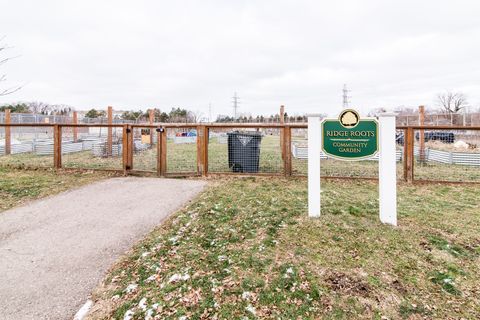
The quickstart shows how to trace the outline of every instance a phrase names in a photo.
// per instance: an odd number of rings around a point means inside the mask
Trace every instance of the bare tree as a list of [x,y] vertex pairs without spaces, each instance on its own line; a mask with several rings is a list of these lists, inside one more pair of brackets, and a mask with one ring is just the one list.
[[[17,91],[22,87],[18,86],[20,87],[0,88],[0,96],[4,96],[12,93]],[[0,57],[0,66],[12,59],[12,57]],[[9,48],[5,45],[0,45],[0,56],[3,55],[4,51]],[[0,74],[0,83],[6,81],[6,79],[7,79],[5,74]],[[5,36],[1,37],[0,38],[0,42],[4,42]]]
[[465,108],[468,104],[466,97],[463,93],[459,92],[455,92],[447,91],[448,92],[437,94],[437,101],[440,106],[444,111],[444,112],[449,114],[456,113]]

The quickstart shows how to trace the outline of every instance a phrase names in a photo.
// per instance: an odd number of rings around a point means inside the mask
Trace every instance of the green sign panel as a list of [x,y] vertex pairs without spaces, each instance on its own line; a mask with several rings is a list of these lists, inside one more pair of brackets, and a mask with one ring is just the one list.
[[347,160],[354,160],[367,158],[376,154],[378,150],[378,124],[376,120],[372,119],[361,119],[356,111],[352,110],[344,110],[340,115],[339,119],[325,119],[322,123],[322,149],[325,154],[332,157]]

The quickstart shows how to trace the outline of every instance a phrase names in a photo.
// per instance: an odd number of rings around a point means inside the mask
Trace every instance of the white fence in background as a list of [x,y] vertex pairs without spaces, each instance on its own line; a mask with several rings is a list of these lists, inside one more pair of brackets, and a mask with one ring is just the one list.
[[[452,152],[437,150],[429,148],[425,148],[425,161],[430,162],[434,162],[446,164],[453,164],[473,166],[480,166],[480,153],[470,153]],[[291,148],[293,157],[297,159],[308,160],[308,146],[299,146],[293,143]],[[403,150],[399,148],[396,152],[396,158],[397,162],[401,161],[403,157]],[[420,153],[420,149],[417,145],[414,148],[414,156],[419,157]],[[378,161],[378,154],[365,160]],[[320,156],[321,159],[330,159],[321,151]]]

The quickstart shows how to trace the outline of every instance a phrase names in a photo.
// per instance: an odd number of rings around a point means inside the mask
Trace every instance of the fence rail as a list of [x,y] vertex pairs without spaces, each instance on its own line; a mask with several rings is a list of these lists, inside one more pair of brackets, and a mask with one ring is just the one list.
[[[307,176],[308,140],[306,124],[227,123],[195,124],[173,123],[141,124],[86,124],[12,123],[0,125],[0,165],[27,168],[50,167],[54,168],[112,170],[126,174],[148,172],[163,176],[203,176],[217,174]],[[415,126],[397,126],[397,177],[408,182],[463,182],[480,183],[480,126]],[[322,155],[322,177],[378,179],[378,156],[359,162],[345,162]]]

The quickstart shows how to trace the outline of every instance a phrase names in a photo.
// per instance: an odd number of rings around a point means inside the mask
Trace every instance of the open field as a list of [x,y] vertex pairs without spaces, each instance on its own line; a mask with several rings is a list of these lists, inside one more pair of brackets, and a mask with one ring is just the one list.
[[378,215],[377,184],[373,182],[331,181],[323,183],[322,218],[310,220],[306,215],[306,181],[302,179],[264,178],[214,179],[214,185],[195,202],[175,215],[143,241],[113,268],[93,297],[96,301],[90,319],[123,318],[130,315],[135,319],[149,315],[164,319],[249,319],[260,318],[283,319],[383,319],[403,318],[414,319],[480,318],[480,203],[480,188],[473,186],[447,186],[441,185],[399,186],[399,228],[379,224]]
[[[424,180],[471,181],[480,182],[480,166],[471,166],[430,162],[424,163],[417,162],[415,166],[415,179]],[[167,141],[167,173],[195,173],[197,169],[197,144],[176,144],[171,140]],[[372,178],[378,177],[378,161],[360,161],[352,162],[329,159],[322,161],[322,175],[327,176],[367,177]],[[98,169],[122,169],[122,157],[116,157],[103,158],[93,156],[91,150],[62,155],[62,163],[64,168]],[[279,136],[267,135],[261,139],[259,173],[283,173],[283,160],[281,159],[280,142]],[[53,164],[53,156],[41,156],[30,153],[25,153],[0,157],[0,167],[27,168],[51,168]],[[219,143],[219,138],[211,137],[209,143],[209,173],[231,172],[228,166],[228,147],[226,143]],[[157,148],[155,144],[149,149],[134,153],[133,166],[135,170],[150,171],[155,172],[157,161]],[[292,157],[292,175],[307,175],[307,159],[296,159]],[[397,165],[397,179],[403,179],[403,162],[399,161]],[[307,140],[302,140],[304,144]]]
[[9,208],[20,205],[28,201],[51,195],[76,187],[106,178],[109,174],[98,172],[87,172],[63,174],[45,170],[29,171],[9,169],[0,167],[0,212]]

